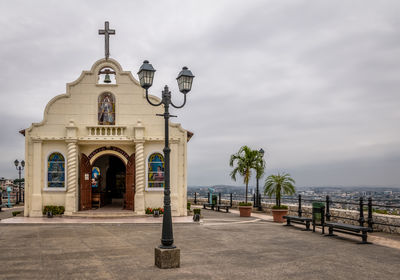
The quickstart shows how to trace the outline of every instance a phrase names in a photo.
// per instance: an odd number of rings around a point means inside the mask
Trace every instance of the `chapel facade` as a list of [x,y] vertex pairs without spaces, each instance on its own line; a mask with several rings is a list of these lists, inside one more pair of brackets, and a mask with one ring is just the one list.
[[[54,97],[45,107],[43,122],[33,124],[22,132],[25,136],[25,216],[43,216],[43,208],[48,205],[65,206],[65,215],[72,215],[77,212],[114,205],[138,215],[144,214],[146,208],[162,208],[164,193],[164,119],[155,114],[163,114],[163,107],[152,107],[146,100],[145,91],[129,71],[124,71],[116,60],[107,58],[96,61],[90,71],[84,71],[76,81],[67,84],[66,93]],[[181,127],[180,124],[169,123],[171,155],[170,159],[171,173],[171,202],[172,216],[186,216],[187,192],[187,144],[192,134]],[[150,95],[152,102],[160,102],[159,98]]]

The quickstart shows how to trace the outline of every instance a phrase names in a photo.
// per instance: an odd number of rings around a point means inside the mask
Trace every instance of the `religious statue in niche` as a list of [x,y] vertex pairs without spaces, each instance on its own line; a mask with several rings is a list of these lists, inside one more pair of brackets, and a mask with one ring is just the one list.
[[103,93],[103,94],[99,96],[98,107],[98,121],[100,125],[114,125],[115,123],[115,100],[113,94],[109,93]]

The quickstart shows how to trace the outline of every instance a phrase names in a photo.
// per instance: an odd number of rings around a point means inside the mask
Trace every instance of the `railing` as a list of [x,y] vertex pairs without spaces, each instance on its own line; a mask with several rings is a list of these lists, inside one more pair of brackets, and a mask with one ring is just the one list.
[[127,136],[125,135],[126,131],[126,126],[103,125],[102,125],[100,126],[88,126],[87,128],[88,132],[88,136]]
[[[282,197],[282,204],[290,204],[289,211],[292,212],[297,212],[300,207],[303,214],[312,216],[311,206],[313,202],[321,202],[325,203],[326,214],[325,212],[326,221],[337,220],[348,220],[363,226],[365,224],[372,229],[377,226],[400,228],[400,214],[398,217],[392,216],[395,220],[396,224],[388,222],[390,219],[385,218],[385,214],[380,213],[380,210],[386,208],[391,209],[391,214],[400,213],[400,205],[395,205],[391,204],[387,205],[380,203],[374,203],[373,197],[369,197],[366,201],[363,196],[356,199],[359,201],[343,201],[331,200],[328,194],[324,199],[303,199],[300,194],[298,197]],[[231,194],[224,194],[222,199],[229,200],[232,207],[233,202],[241,201],[245,201],[245,195]],[[194,199],[194,203],[199,204],[201,200],[202,202],[209,199],[209,194],[201,195],[198,193],[189,193],[187,197]],[[275,203],[275,198],[262,198],[263,207],[268,204],[271,205]],[[256,201],[256,196],[248,196],[248,201]],[[212,193],[217,196],[220,203],[222,197],[221,193]],[[355,215],[340,215],[340,213],[348,213],[349,209]],[[334,208],[335,204],[337,206],[342,206],[342,208]],[[343,206],[348,206],[347,209],[343,209]],[[308,207],[301,207],[303,206],[310,206]],[[395,231],[400,233],[399,230]]]

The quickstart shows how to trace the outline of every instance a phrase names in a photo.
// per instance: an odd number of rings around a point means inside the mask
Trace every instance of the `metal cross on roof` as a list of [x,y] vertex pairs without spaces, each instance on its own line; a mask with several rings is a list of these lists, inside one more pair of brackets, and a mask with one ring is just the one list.
[[109,23],[110,22],[106,21],[104,30],[99,29],[99,35],[105,35],[105,58],[108,59],[110,53],[109,52],[109,35],[115,35],[115,30],[111,29],[109,29]]

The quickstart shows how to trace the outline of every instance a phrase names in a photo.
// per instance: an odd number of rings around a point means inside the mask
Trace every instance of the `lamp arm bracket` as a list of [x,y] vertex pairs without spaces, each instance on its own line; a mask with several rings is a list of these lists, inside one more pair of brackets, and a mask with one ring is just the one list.
[[178,109],[184,107],[184,106],[186,103],[186,94],[184,94],[184,101],[182,105],[178,106],[174,105],[172,101],[172,99],[170,103],[174,108]]
[[162,100],[159,104],[158,102],[157,104],[152,102],[149,98],[148,94],[148,90],[146,88],[146,98],[148,102],[149,103],[153,106],[160,106],[163,102]]

